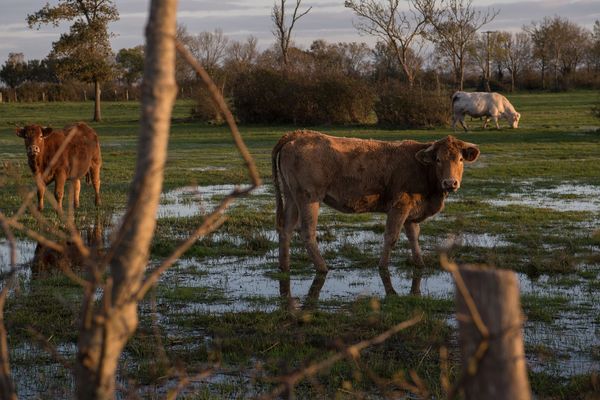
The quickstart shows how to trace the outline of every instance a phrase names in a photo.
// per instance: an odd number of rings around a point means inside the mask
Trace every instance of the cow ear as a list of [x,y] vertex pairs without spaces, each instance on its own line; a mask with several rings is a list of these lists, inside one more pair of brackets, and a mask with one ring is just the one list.
[[473,162],[479,157],[480,153],[480,151],[476,145],[468,143],[465,143],[462,152],[463,157],[466,162]]
[[52,133],[53,129],[50,127],[43,127],[42,129],[42,133],[44,137],[47,136]]
[[435,154],[433,145],[425,149],[423,149],[417,152],[415,156],[417,160],[423,164],[430,164],[434,162],[434,154]]
[[23,138],[25,137],[25,130],[24,128],[16,127],[15,130],[15,134],[20,137]]

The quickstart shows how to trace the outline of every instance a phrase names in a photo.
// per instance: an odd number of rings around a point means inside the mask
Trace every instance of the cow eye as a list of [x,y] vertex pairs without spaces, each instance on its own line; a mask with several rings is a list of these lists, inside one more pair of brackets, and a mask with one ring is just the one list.
[[463,162],[463,158],[461,156],[459,160],[461,162]]

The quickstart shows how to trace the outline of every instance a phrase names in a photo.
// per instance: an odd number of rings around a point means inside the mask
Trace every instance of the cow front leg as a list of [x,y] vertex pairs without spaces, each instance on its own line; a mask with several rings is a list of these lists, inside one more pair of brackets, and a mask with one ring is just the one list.
[[281,271],[288,272],[290,267],[290,244],[293,232],[298,222],[298,208],[295,202],[290,201],[286,201],[284,205],[284,222],[282,227],[278,227],[279,241],[279,267]]
[[42,178],[36,178],[37,193],[38,203],[38,211],[42,211],[44,207],[44,198],[46,189],[46,185],[44,183],[41,179]]
[[489,121],[489,117],[485,116],[484,119],[483,126],[482,124],[482,129],[486,129]]
[[57,176],[55,180],[55,187],[54,194],[57,202],[57,206],[59,210],[62,210],[62,203],[64,195],[64,189],[66,181],[66,177],[61,174],[61,175]]
[[497,129],[499,130],[500,128],[498,120],[498,116],[492,116],[492,118],[495,124],[496,128]]
[[384,243],[382,252],[379,263],[379,272],[387,295],[396,294],[396,292],[393,287],[388,266],[392,249],[399,237],[401,227],[404,223],[408,214],[406,210],[395,208],[388,212],[384,237]]
[[418,223],[410,222],[406,222],[404,225],[404,229],[410,245],[412,254],[412,260],[414,264],[420,266],[424,266],[424,264],[418,240],[420,232],[420,226]]
[[325,262],[320,253],[316,239],[316,232],[319,208],[319,202],[311,202],[303,204],[299,207],[300,213],[302,237],[303,237],[304,243],[309,256],[313,262],[315,267],[318,272],[328,272]]

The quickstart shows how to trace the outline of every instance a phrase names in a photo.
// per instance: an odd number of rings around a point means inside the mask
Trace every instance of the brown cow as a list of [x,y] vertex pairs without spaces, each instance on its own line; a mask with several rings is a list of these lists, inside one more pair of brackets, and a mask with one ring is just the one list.
[[300,219],[303,239],[308,253],[318,271],[325,272],[327,268],[318,248],[316,237],[316,229],[319,209],[321,201],[337,210],[347,213],[380,212],[387,213],[383,250],[379,263],[380,269],[387,269],[391,251],[403,226],[411,246],[413,262],[423,265],[418,239],[420,229],[419,223],[441,211],[448,193],[459,189],[463,172],[463,162],[474,162],[481,153],[476,145],[467,143],[450,136],[435,142],[421,143],[409,140],[392,142],[335,137],[312,131],[297,131],[285,134],[275,146],[272,152],[272,165],[277,205],[277,228],[279,235],[279,265],[281,270],[288,271],[290,261],[289,250],[291,236]]
[[[59,208],[62,208],[62,202],[66,180],[72,181],[74,193],[74,208],[79,207],[80,179],[84,176],[91,180],[95,193],[95,205],[100,205],[100,169],[102,164],[99,142],[96,132],[85,123],[79,122],[56,131],[51,128],[38,125],[30,125],[16,129],[16,134],[24,139],[29,166],[35,178],[38,191],[38,209],[42,210],[44,206],[44,197],[46,186],[54,181],[56,186],[54,192]],[[71,136],[67,143],[62,146],[69,136]]]

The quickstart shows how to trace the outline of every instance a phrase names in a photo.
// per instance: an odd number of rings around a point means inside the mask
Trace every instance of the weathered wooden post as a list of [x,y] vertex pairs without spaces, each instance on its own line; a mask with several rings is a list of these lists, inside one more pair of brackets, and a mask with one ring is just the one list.
[[[461,349],[464,379],[463,385],[466,400],[531,400],[531,391],[527,376],[522,333],[522,325],[523,319],[521,310],[518,280],[514,272],[506,270],[498,270],[477,266],[465,266],[458,269],[464,285],[461,290],[461,282],[457,279],[456,301],[457,305],[457,318],[459,322],[459,344]],[[475,313],[472,306],[476,307]]]

